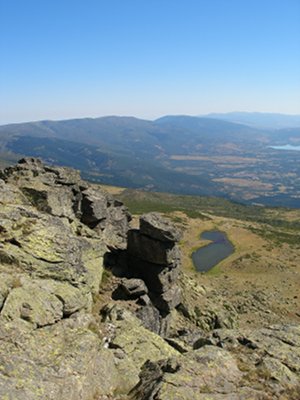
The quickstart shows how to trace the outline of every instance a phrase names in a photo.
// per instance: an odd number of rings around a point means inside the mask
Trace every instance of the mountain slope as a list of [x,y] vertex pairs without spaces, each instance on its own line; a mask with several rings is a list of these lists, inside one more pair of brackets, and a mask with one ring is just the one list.
[[300,197],[300,189],[299,152],[288,152],[272,149],[268,146],[287,144],[296,144],[300,142],[300,129],[292,128],[272,131],[216,119],[185,116],[166,116],[153,121],[142,120],[132,117],[111,117],[78,119],[61,121],[44,121],[0,126],[0,152],[5,160],[15,159],[16,154],[40,157],[48,162],[78,168],[86,179],[109,184],[177,193],[221,196],[239,201],[275,205],[298,206]]

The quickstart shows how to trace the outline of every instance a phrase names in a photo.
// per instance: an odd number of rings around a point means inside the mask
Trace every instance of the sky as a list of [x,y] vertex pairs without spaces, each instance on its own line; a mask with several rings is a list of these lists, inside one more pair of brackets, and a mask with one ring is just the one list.
[[153,119],[166,114],[179,114],[200,115],[212,112],[244,111],[277,112],[289,114],[300,114],[300,0],[0,0],[0,124],[34,120],[91,117],[110,115],[130,115],[142,118]]

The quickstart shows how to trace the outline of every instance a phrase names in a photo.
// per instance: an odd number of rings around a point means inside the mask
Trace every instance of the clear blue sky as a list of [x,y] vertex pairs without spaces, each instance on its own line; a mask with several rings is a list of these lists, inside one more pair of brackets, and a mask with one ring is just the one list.
[[0,123],[47,119],[59,119],[88,116],[117,115],[132,115],[150,119],[166,114],[198,114],[239,110],[291,113],[300,113],[300,0],[0,0]]

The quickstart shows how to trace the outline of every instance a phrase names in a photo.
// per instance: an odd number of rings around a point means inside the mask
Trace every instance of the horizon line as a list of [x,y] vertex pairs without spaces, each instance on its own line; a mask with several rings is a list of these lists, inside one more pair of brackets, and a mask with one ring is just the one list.
[[153,122],[161,118],[166,117],[175,117],[179,116],[199,118],[204,118],[208,116],[219,115],[242,114],[272,115],[291,117],[300,117],[300,113],[296,114],[277,112],[250,111],[249,111],[230,111],[226,112],[211,112],[203,114],[164,114],[158,117],[154,118],[145,118],[139,117],[132,115],[110,114],[98,116],[75,117],[57,118],[49,118],[33,120],[24,120],[26,121],[0,123],[1,127],[9,125],[16,125],[29,123],[50,122],[60,122],[74,120],[79,120],[90,119],[92,120],[104,118],[132,118],[140,120]]

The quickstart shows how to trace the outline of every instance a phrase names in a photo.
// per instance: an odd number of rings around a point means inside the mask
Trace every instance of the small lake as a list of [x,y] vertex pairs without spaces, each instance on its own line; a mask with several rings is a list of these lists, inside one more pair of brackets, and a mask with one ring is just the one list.
[[205,246],[200,248],[192,253],[192,259],[196,269],[199,272],[205,272],[209,270],[226,258],[234,252],[234,246],[229,240],[226,234],[222,232],[218,231],[205,231],[200,235],[200,239],[210,240],[212,242]]
[[300,151],[300,146],[295,145],[291,145],[287,144],[286,145],[276,146],[269,146],[270,148],[278,150],[285,150]]

